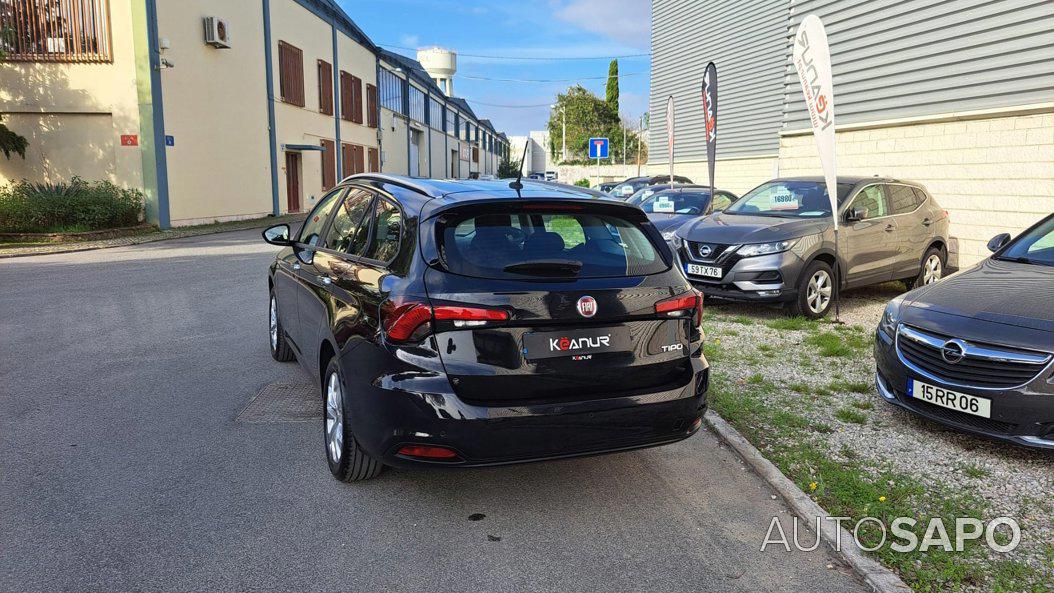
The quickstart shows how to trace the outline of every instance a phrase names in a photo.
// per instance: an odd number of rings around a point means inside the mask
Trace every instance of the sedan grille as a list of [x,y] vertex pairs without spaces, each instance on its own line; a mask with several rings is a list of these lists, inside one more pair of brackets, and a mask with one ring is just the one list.
[[971,342],[920,330],[903,324],[898,330],[897,341],[897,351],[900,358],[908,367],[925,376],[947,385],[970,388],[993,389],[1004,389],[1018,387],[1030,382],[1046,368],[1052,358],[1050,354]]

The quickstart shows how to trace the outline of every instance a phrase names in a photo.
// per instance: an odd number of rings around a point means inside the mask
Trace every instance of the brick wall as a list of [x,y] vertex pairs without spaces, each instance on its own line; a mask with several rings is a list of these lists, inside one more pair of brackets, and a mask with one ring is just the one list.
[[[951,216],[952,252],[958,254],[958,266],[969,265],[987,256],[986,242],[1000,232],[1016,233],[1054,211],[1054,113],[936,123],[931,123],[839,132],[837,136],[838,169],[841,175],[880,175],[907,179],[923,183]],[[811,133],[781,137],[779,168],[780,176],[817,175],[821,173],[814,141]]]

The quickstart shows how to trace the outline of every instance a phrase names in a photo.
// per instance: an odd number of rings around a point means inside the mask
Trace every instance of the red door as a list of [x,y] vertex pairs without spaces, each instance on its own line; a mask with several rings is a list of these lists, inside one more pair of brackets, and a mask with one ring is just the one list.
[[287,209],[289,213],[300,212],[300,154],[295,152],[286,152],[286,170],[287,192]]

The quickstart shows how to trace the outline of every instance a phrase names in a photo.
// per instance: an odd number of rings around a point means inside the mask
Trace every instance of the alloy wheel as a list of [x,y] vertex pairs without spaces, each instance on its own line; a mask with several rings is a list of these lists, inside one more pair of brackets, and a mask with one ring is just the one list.
[[936,254],[931,254],[924,264],[923,275],[923,284],[928,285],[939,281],[942,277],[942,265],[940,257]]
[[830,302],[832,293],[832,284],[830,275],[824,270],[818,270],[810,279],[806,294],[808,308],[815,314],[821,314],[826,310]]
[[275,297],[271,296],[270,300],[269,323],[270,342],[272,350],[277,350],[278,346],[278,330],[277,305]]
[[340,462],[342,453],[344,432],[343,427],[344,422],[343,399],[341,383],[338,373],[334,372],[328,377],[326,389],[326,420],[325,425],[327,450],[331,460],[335,464]]

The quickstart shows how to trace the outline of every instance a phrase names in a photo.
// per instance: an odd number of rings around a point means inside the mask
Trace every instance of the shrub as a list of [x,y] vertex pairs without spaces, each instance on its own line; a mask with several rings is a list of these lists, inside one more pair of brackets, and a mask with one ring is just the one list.
[[32,183],[25,180],[0,188],[0,232],[76,232],[138,225],[142,213],[144,197],[140,190],[121,188],[108,181],[89,182],[75,176],[69,183]]
[[576,187],[577,186],[584,187],[588,188],[591,185],[588,179],[583,178],[575,182]]

